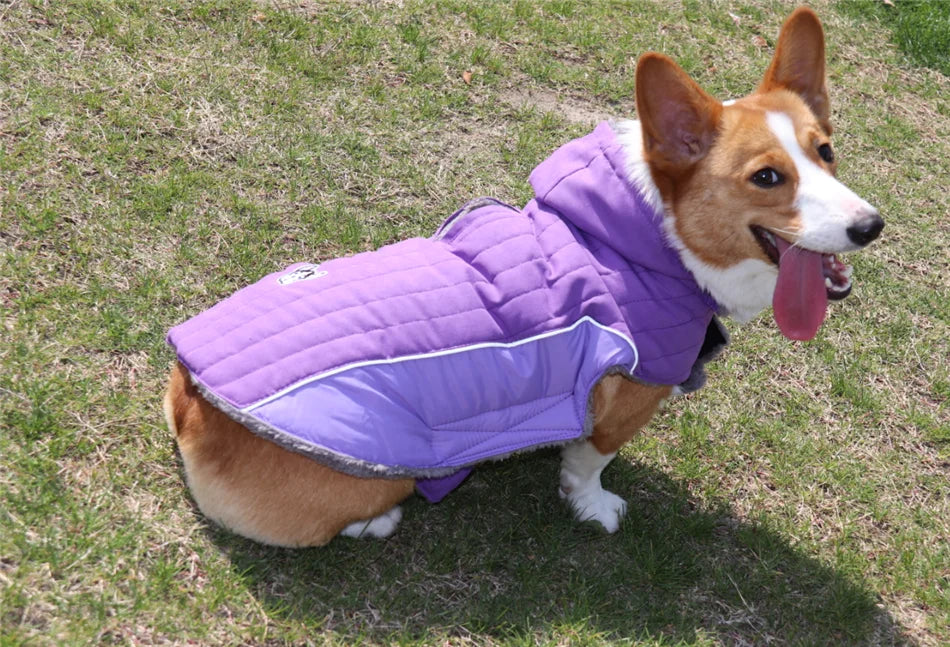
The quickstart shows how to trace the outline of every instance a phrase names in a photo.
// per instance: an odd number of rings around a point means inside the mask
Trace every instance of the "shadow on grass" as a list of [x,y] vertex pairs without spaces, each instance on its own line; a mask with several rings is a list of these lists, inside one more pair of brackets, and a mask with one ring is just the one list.
[[912,644],[894,620],[876,602],[876,595],[867,584],[848,578],[795,548],[787,538],[761,525],[736,520],[724,501],[718,510],[700,507],[681,483],[652,468],[616,461],[605,473],[605,485],[626,497],[631,505],[622,531],[611,537],[592,524],[575,524],[556,494],[557,456],[553,451],[483,467],[438,507],[414,498],[406,503],[404,521],[394,536],[384,541],[338,538],[325,548],[291,551],[263,547],[216,531],[215,538],[270,613],[304,622],[317,631],[330,631],[345,643],[407,641],[455,635],[529,643],[565,635],[652,639],[663,643],[709,639],[734,644]]

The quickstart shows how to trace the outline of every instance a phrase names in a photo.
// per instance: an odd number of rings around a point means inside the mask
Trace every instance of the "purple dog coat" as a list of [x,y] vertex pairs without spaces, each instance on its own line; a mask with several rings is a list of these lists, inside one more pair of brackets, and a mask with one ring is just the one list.
[[531,448],[565,443],[592,433],[591,392],[605,374],[618,373],[645,383],[697,388],[704,382],[703,365],[727,343],[725,333],[715,317],[716,302],[700,288],[662,235],[661,220],[627,178],[623,151],[610,125],[602,123],[589,135],[564,145],[530,175],[535,197],[521,211],[487,198],[470,204],[449,218],[431,239],[414,238],[373,251],[316,264],[298,264],[264,278],[171,330],[168,339],[199,389],[214,404],[259,435],[352,475],[367,477],[416,477],[421,493],[437,501],[462,480],[474,463]]

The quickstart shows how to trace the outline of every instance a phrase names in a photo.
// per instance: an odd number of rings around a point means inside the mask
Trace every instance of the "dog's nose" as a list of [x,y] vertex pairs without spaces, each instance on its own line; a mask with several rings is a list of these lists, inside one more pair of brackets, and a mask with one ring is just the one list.
[[884,227],[884,222],[878,212],[874,211],[871,215],[866,216],[853,225],[847,228],[846,232],[850,240],[854,243],[861,246],[865,246],[877,238]]

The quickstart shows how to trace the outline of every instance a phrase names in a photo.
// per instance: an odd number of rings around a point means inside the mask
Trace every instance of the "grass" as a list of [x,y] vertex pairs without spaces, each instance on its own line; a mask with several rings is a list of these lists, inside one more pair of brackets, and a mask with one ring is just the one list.
[[879,0],[846,0],[842,5],[854,15],[872,15],[892,30],[894,40],[909,59],[920,65],[931,67],[946,75],[950,75],[950,7],[942,0],[899,0],[888,4]]
[[733,331],[734,345],[712,368],[709,387],[670,405],[605,473],[606,486],[630,500],[630,514],[617,536],[572,521],[555,493],[557,459],[551,451],[483,468],[438,507],[411,500],[398,534],[385,542],[338,540],[320,550],[284,551],[255,545],[208,525],[189,500],[158,403],[172,355],[163,342],[166,329],[262,275],[298,260],[318,260],[429,232],[469,196],[491,195],[519,204],[529,196],[527,173],[556,146],[588,130],[598,115],[632,115],[634,59],[647,48],[669,53],[718,97],[750,92],[766,64],[788,3],[759,0],[729,9],[710,2],[650,3],[515,2],[291,3],[68,0],[56,3],[19,1],[0,6],[0,645],[64,644],[733,645],[938,645],[950,642],[950,348],[950,268],[946,179],[950,173],[950,83],[942,72],[908,65],[884,22],[833,3],[816,2],[829,36],[829,74],[842,179],[884,211],[888,224],[881,241],[855,258],[856,293],[834,308],[817,341],[796,345],[780,338],[768,316]]

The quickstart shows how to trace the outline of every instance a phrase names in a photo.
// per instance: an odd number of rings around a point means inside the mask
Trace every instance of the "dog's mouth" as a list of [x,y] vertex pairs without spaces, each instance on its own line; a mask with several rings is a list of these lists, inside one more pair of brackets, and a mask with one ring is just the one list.
[[764,253],[780,270],[773,298],[773,307],[775,319],[784,335],[792,339],[806,340],[813,338],[824,319],[828,299],[841,300],[850,294],[852,287],[851,278],[852,268],[839,260],[836,255],[816,252],[793,245],[784,239],[761,227],[752,226],[751,231]]
[[[851,277],[852,273],[852,267],[840,261],[835,254],[821,254],[797,248],[803,253],[814,254],[820,256],[822,262],[821,266],[828,299],[834,300],[842,300],[850,294],[852,287]],[[765,229],[757,226],[752,226],[751,230],[762,250],[776,266],[780,266],[781,253],[779,249],[779,239],[788,247],[793,246]]]

